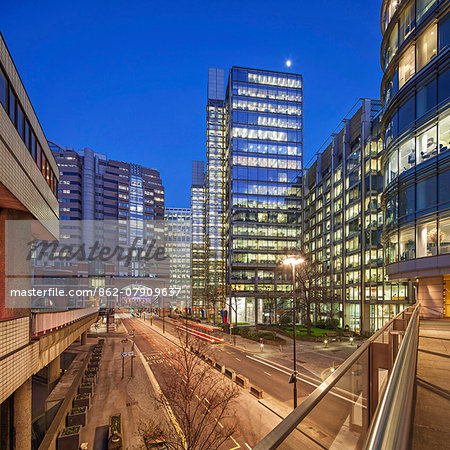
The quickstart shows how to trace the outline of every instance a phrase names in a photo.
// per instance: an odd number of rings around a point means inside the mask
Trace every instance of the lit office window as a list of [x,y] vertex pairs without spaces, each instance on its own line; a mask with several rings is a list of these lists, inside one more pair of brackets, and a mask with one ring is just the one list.
[[415,45],[410,45],[400,60],[399,65],[399,89],[414,75],[415,71]]
[[436,155],[437,154],[436,131],[436,127],[433,127],[428,130],[420,134],[417,138],[416,144],[417,152],[417,160],[419,164],[424,161]]
[[450,114],[449,114],[445,117],[440,118],[438,126],[439,128],[439,153],[450,150]]
[[415,28],[415,13],[414,2],[412,2],[404,11],[401,16],[400,21],[400,31],[399,40],[400,46],[404,42]]
[[437,25],[435,24],[430,27],[421,35],[417,41],[416,47],[417,55],[417,70],[421,69],[430,62],[431,59],[437,55]]

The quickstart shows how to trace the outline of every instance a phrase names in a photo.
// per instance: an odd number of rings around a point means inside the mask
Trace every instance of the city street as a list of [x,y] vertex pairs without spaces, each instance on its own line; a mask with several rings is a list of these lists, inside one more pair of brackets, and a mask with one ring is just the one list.
[[[145,322],[126,313],[118,314],[127,330],[135,332],[135,343],[147,361],[162,391],[165,389],[169,365],[174,363],[173,355],[180,350],[176,342],[175,334],[171,336],[168,331],[164,337],[159,326],[151,327],[149,322]],[[232,437],[224,448],[252,448],[260,440],[276,425],[280,422],[280,418],[249,393],[242,390],[238,399],[238,406],[235,412],[238,423],[238,432]],[[296,442],[306,448],[319,448],[297,432]],[[169,326],[173,332],[174,327]],[[223,376],[218,373],[217,376]]]
[[[268,423],[278,423],[281,417],[286,417],[292,410],[292,384],[287,383],[292,370],[288,367],[289,359],[282,356],[274,356],[272,351],[257,353],[225,343],[213,345],[207,353],[217,361],[249,379],[250,383],[264,390],[264,398],[258,401],[247,393],[242,392],[243,398],[239,400],[239,407],[236,414],[239,419],[239,435],[233,436],[239,445],[253,447],[269,430]],[[324,399],[303,424],[300,433],[286,441],[286,448],[296,448],[296,441],[300,439],[307,448],[315,448],[316,444],[330,446],[334,443],[353,443],[359,438],[354,426],[360,424],[365,407],[361,407],[361,400],[356,393],[360,388],[352,387],[345,378],[332,393]],[[136,318],[126,313],[120,315],[127,330],[134,330],[136,343],[141,350],[164,391],[164,382],[165,367],[172,362],[171,357],[178,347],[176,326],[177,322],[169,318],[165,319],[165,335],[162,330],[162,319],[153,318],[153,326],[149,321]],[[319,376],[300,368],[298,382],[300,404],[321,382]],[[329,356],[317,355],[323,364],[327,364]],[[304,353],[304,359],[314,358],[314,352]],[[308,436],[307,441],[302,434]]]

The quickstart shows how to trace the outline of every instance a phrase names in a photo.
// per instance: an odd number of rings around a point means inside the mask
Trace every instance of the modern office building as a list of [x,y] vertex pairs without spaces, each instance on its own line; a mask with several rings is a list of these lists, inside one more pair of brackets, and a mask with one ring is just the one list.
[[[164,239],[164,190],[159,172],[155,169],[131,163],[108,159],[106,155],[95,152],[88,148],[77,151],[71,148],[64,148],[50,141],[50,146],[60,171],[59,195],[61,226],[61,239],[68,244],[82,243],[88,248],[95,242],[109,246],[119,245],[130,248],[134,246],[141,249],[148,248],[153,239],[163,246]],[[168,268],[154,260],[136,258],[132,261],[114,259],[101,262],[81,263],[72,269],[84,287],[116,287],[121,289],[121,301],[141,301],[138,295],[125,295],[125,287],[136,288],[145,283],[149,287],[155,285],[155,278],[169,272]],[[89,305],[114,306],[115,298],[99,297],[87,299]],[[71,304],[86,304],[86,299],[73,298],[69,300]],[[62,269],[57,275],[64,276]]]
[[231,313],[234,319],[236,313],[238,322],[258,323],[269,322],[279,303],[286,302],[286,297],[291,288],[291,283],[280,269],[282,261],[288,253],[300,250],[302,208],[301,199],[303,135],[302,122],[303,84],[301,75],[237,67],[232,67],[229,73],[226,95],[225,139],[225,150],[223,161],[225,199],[224,204],[224,231],[227,295],[231,300]]
[[[381,196],[383,189],[383,180],[380,168],[383,147],[380,132],[381,104],[379,100],[361,99],[344,118],[317,154],[304,176],[303,245],[305,256],[322,264],[323,274],[322,285],[332,293],[334,317],[339,319],[342,327],[348,325],[352,330],[366,334],[377,330],[389,319],[396,315],[414,296],[410,283],[386,280],[383,261],[383,249],[381,237],[383,222],[381,206]],[[314,309],[313,313],[316,319],[328,317],[330,305],[324,310]]]
[[385,255],[386,272],[390,280],[408,281],[416,286],[418,301],[422,304],[421,315],[432,317],[450,316],[450,150],[450,59],[450,2],[433,0],[386,0],[382,2],[381,25],[383,36],[381,48],[381,64],[384,74],[381,84],[381,93],[384,110],[381,127],[384,144],[382,167],[385,177],[385,188],[383,194]]
[[205,177],[205,292],[205,300],[208,311],[218,310],[224,303],[225,296],[224,245],[223,214],[224,202],[223,160],[225,149],[225,117],[226,111],[225,106],[225,73],[223,69],[217,68],[209,68],[208,75],[207,104],[207,157]]
[[73,311],[71,320],[64,311],[58,314],[31,309],[33,298],[27,295],[15,300],[10,289],[11,283],[23,289],[31,289],[33,278],[27,243],[36,239],[54,240],[58,238],[58,226],[59,206],[57,197],[58,181],[58,168],[33,107],[3,38],[0,33],[0,260],[0,448],[7,450],[12,449],[30,450],[32,443],[38,445],[36,436],[32,436],[32,422],[37,413],[31,402],[35,387],[33,376],[46,367],[49,390],[60,375],[60,354],[75,340],[81,336],[86,337],[86,331],[97,318],[97,313],[90,310]]
[[169,275],[170,279],[167,306],[181,310],[192,307],[191,300],[192,296],[191,291],[191,238],[192,234],[191,217],[191,209],[187,208],[165,208],[164,216],[165,228],[165,248],[166,254],[170,259]]
[[60,171],[60,178],[58,194],[60,205],[60,216],[62,220],[164,220],[164,190],[159,172],[155,169],[146,167],[136,164],[108,159],[106,155],[98,153],[88,148],[77,151],[70,147],[64,148],[53,142],[49,142]]
[[192,300],[193,309],[195,314],[199,314],[201,310],[205,308],[205,174],[203,161],[192,161],[191,209],[191,228],[192,232],[191,237],[191,260],[192,276],[191,280]]

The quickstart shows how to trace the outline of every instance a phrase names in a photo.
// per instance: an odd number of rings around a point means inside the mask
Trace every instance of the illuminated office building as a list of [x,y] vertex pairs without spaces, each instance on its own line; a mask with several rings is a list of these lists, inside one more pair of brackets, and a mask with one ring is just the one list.
[[225,142],[224,124],[225,112],[225,102],[224,97],[225,93],[224,82],[225,77],[224,70],[219,68],[209,68],[208,77],[207,120],[207,157],[205,177],[205,299],[209,311],[221,309],[224,302],[225,289],[224,282],[224,247],[223,222],[224,192],[223,186],[224,182],[222,171]]
[[[321,263],[324,275],[322,283],[332,293],[334,317],[339,319],[342,327],[347,325],[354,331],[366,333],[376,331],[389,319],[398,313],[413,296],[410,283],[386,280],[383,262],[383,250],[381,236],[383,221],[381,202],[383,183],[380,167],[383,148],[380,131],[381,103],[377,100],[363,99],[357,103],[334,131],[305,172],[304,179],[303,236],[305,255],[315,261]],[[313,312],[316,319],[325,318],[329,312],[330,304],[327,309],[320,312],[315,308]]]
[[192,161],[191,209],[191,269],[192,280],[191,284],[193,309],[195,314],[200,314],[200,310],[205,307],[205,182],[204,161]]
[[170,260],[169,274],[170,278],[170,286],[168,300],[171,307],[181,309],[191,306],[191,209],[187,208],[165,208],[164,214],[165,228],[165,251]]
[[384,108],[381,129],[384,140],[384,152],[382,163],[385,179],[385,188],[383,194],[385,251],[386,272],[391,280],[403,280],[415,284],[422,315],[432,317],[450,316],[450,109],[449,105],[450,95],[450,2],[433,0],[383,0],[381,14],[381,25],[383,36],[381,48],[381,63],[384,74],[381,84],[381,92]]
[[269,322],[275,317],[277,308],[286,301],[292,284],[280,269],[281,262],[289,252],[298,251],[301,237],[302,125],[303,88],[301,75],[236,67],[231,67],[226,94],[226,113],[225,122],[226,144],[223,165],[225,184],[224,242],[226,251],[226,269],[227,295],[231,298],[233,321],[236,313],[238,322],[260,323]]

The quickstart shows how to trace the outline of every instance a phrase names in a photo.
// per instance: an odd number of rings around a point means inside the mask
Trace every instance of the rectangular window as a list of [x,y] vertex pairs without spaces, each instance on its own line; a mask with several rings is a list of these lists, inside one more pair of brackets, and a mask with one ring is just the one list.
[[409,229],[403,230],[400,232],[399,246],[400,254],[400,260],[409,260],[415,258],[415,232],[414,228]]
[[388,44],[387,45],[385,51],[385,68],[386,68],[396,53],[398,49],[398,25],[396,24],[392,31],[390,35]]
[[413,95],[407,102],[400,106],[398,115],[399,119],[399,135],[414,121],[415,117],[415,98]]
[[414,75],[415,71],[415,45],[410,45],[402,57],[399,62],[399,89]]
[[412,2],[411,5],[406,8],[402,14],[400,20],[400,27],[399,44],[401,45],[408,37],[415,28],[415,13],[414,2]]
[[7,108],[7,80],[5,75],[2,69],[0,67],[0,102],[3,106],[6,111]]
[[25,118],[23,110],[21,106],[17,102],[17,122],[16,127],[19,134],[22,138],[24,141],[24,124]]
[[435,5],[436,1],[437,0],[416,0],[416,9],[417,13],[416,14],[417,24],[419,24],[429,10]]
[[450,114],[445,117],[441,117],[439,120],[439,125],[438,123],[439,131],[439,153],[441,153],[450,150]]
[[420,134],[417,138],[416,143],[417,155],[416,157],[419,164],[424,161],[436,155],[437,154],[436,131],[436,127],[432,127],[432,128]]
[[28,148],[30,152],[31,154],[30,136],[30,127],[28,122],[25,118],[24,120],[24,141],[27,148]]
[[450,218],[439,218],[439,254],[446,254],[450,253]]
[[439,29],[439,50],[441,51],[445,48],[450,45],[450,13],[445,16],[445,17],[441,19],[438,25],[439,26],[438,31]]
[[9,96],[9,100],[8,104],[9,108],[9,114],[10,118],[14,125],[15,127],[16,123],[16,98],[14,93],[10,87]]
[[399,202],[398,206],[399,210],[399,217],[410,214],[414,213],[415,209],[415,185],[411,185],[405,189],[402,189],[399,193]]
[[418,90],[416,96],[416,118],[419,119],[427,112],[432,108],[436,106],[437,98],[437,83],[434,79],[432,82]]
[[440,103],[446,100],[450,95],[450,69],[449,69],[444,72],[439,73],[438,78],[438,103]]
[[417,41],[416,47],[417,55],[417,70],[419,71],[429,63],[437,54],[437,25],[435,24],[430,27],[426,30],[422,34]]
[[432,177],[434,178],[429,178],[418,183],[417,182],[416,195],[416,209],[417,211],[435,206],[437,202],[436,187],[436,177]]
[[399,173],[403,173],[403,172],[408,170],[414,166],[415,164],[416,153],[415,152],[415,140],[416,139],[412,138],[400,144],[399,151],[400,158],[399,159]]
[[36,162],[36,139],[34,134],[32,130],[30,132],[30,151],[33,158]]

